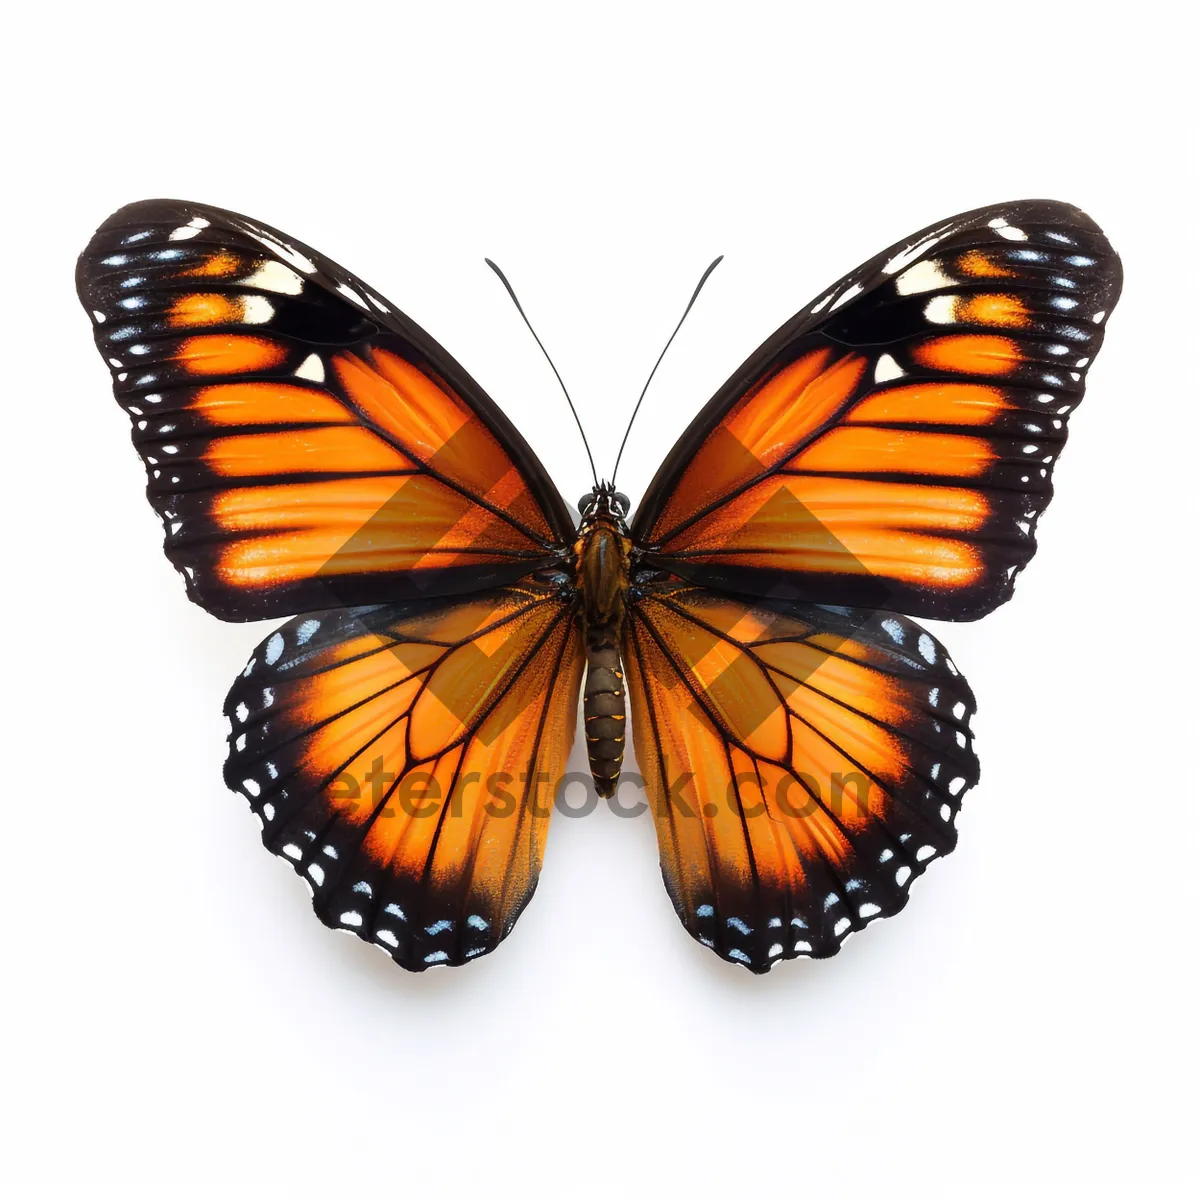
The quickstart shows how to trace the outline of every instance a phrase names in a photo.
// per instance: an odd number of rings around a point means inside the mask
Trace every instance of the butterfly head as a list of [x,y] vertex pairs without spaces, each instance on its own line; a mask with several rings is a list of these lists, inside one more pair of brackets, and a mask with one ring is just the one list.
[[627,496],[617,491],[612,483],[602,481],[579,500],[578,507],[583,523],[587,524],[600,518],[607,517],[623,527],[630,508],[630,502]]

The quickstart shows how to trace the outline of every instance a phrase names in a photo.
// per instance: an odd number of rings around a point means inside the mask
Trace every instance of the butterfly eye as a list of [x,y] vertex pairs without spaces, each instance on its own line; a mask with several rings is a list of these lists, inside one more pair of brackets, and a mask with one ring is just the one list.
[[593,506],[595,499],[594,493],[590,492],[580,498],[577,504],[577,508],[581,515],[587,512],[589,508]]
[[614,501],[621,515],[624,516],[630,511],[630,501],[628,497],[622,493],[617,492],[614,496]]

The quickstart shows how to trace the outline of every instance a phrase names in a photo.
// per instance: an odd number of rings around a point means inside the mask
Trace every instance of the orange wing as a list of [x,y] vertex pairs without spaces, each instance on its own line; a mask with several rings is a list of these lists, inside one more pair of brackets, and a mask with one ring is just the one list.
[[511,582],[562,559],[574,533],[565,505],[523,439],[463,369],[420,328],[343,269],[285,235],[233,213],[178,201],[149,201],[121,209],[101,227],[79,260],[78,291],[94,322],[97,345],[112,371],[116,396],[133,420],[133,439],[148,471],[148,497],[164,521],[166,554],[185,577],[190,597],[224,619],[256,619],[333,606],[460,592]]
[[468,598],[336,610],[293,619],[260,645],[225,703],[232,729],[225,781],[247,798],[263,823],[263,843],[309,881],[320,920],[382,947],[407,970],[463,962],[494,949],[510,930],[536,887],[555,787],[563,773],[576,726],[583,653],[572,607],[551,589],[523,585]]
[[956,844],[954,822],[963,794],[978,778],[968,723],[975,706],[971,691],[938,642],[906,617],[788,602],[734,599],[684,584],[650,586],[631,608],[623,651],[629,681],[635,748],[656,822],[664,879],[679,916],[691,935],[723,957],[761,973],[783,958],[833,955],[850,932],[904,907],[912,879]]
[[931,227],[866,263],[782,328],[739,370],[684,434],[650,487],[632,528],[647,563],[697,583],[745,592],[884,608],[943,619],[973,619],[1009,598],[1015,575],[1035,552],[1034,524],[1051,497],[1051,472],[1120,287],[1120,264],[1100,229],[1079,210],[1050,201],[1027,201],[978,210]]

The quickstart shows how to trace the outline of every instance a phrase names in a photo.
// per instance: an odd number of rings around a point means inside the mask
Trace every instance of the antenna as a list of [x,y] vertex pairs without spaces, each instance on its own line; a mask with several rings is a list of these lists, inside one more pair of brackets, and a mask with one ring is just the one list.
[[660,364],[710,275],[724,258],[720,254],[703,273],[680,319],[655,363],[637,401],[621,443],[613,470],[612,479],[615,484],[616,475],[623,452],[635,419],[652,380]]
[[580,419],[561,376],[541,340],[535,332],[510,283],[496,263],[489,258],[485,258],[486,263],[498,277],[506,289],[523,320],[550,366],[563,392],[583,440],[595,486],[600,487],[593,457]]

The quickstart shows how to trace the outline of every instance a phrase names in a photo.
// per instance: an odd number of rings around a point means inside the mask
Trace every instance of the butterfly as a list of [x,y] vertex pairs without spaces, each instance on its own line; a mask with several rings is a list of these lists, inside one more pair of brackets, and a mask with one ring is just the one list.
[[589,764],[598,794],[611,797],[621,780],[627,716],[656,830],[665,885],[686,931],[725,960],[762,973],[784,958],[832,956],[851,933],[904,907],[914,878],[956,845],[955,816],[979,773],[970,727],[975,698],[945,649],[913,619],[976,620],[1005,601],[1035,548],[1034,528],[1051,495],[1051,474],[1121,285],[1120,262],[1095,222],[1066,203],[1021,200],[944,219],[875,256],[805,306],[752,354],[700,412],[662,463],[632,518],[628,498],[599,478],[573,514],[523,437],[469,374],[417,324],[348,271],[274,228],[220,208],[162,199],[125,206],[102,224],[78,262],[77,287],[148,475],[148,498],[165,525],[165,551],[194,601],[224,621],[288,618],[256,650],[229,692],[226,779],[261,819],[263,842],[308,882],[319,919],[381,948],[407,970],[462,963],[493,950],[513,927],[536,887],[551,812],[576,730],[581,689]]

